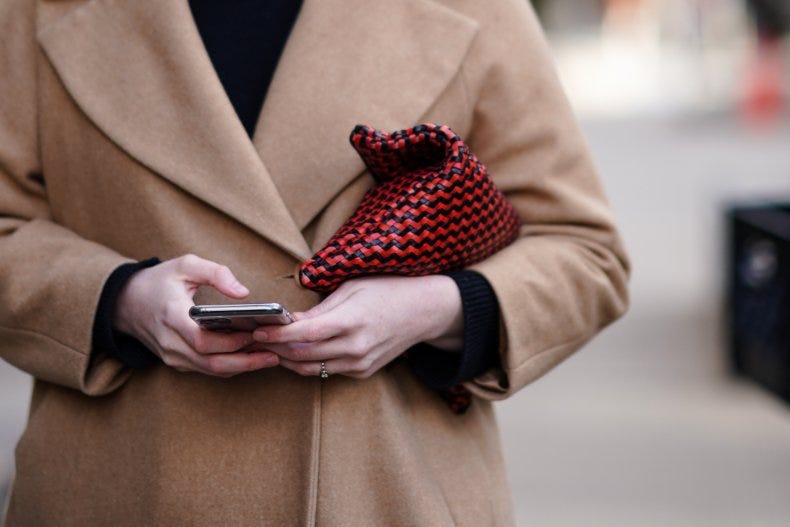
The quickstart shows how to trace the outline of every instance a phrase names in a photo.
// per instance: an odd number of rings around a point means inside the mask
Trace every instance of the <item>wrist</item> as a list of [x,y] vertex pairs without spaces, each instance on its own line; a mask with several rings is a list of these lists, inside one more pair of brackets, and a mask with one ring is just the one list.
[[423,278],[422,289],[424,293],[421,297],[423,304],[428,310],[426,314],[426,319],[432,321],[423,341],[434,347],[449,351],[460,351],[463,346],[463,330],[464,326],[462,298],[458,287],[450,277],[443,275],[432,275]]
[[137,296],[137,291],[144,278],[146,270],[144,269],[137,272],[129,278],[119,291],[112,317],[112,325],[113,329],[121,333],[135,337],[137,337],[135,332],[134,315],[140,312],[135,306]]

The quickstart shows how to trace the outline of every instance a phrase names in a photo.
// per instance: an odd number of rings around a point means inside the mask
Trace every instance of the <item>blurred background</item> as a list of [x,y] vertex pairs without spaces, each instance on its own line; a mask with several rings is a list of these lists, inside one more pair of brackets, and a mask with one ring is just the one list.
[[[789,246],[781,246],[782,232],[790,240],[790,209],[765,208],[773,213],[746,217],[754,230],[780,237],[760,246],[747,228],[743,247],[728,243],[733,205],[790,204],[790,111],[787,104],[790,66],[790,46],[784,32],[790,21],[790,0],[574,0],[536,0],[566,90],[590,144],[632,259],[632,308],[626,316],[556,370],[497,407],[519,526],[790,526],[790,406],[757,383],[733,372],[731,321],[747,328],[734,338],[741,352],[740,367],[764,378],[790,364],[790,298],[783,283],[790,281]],[[13,466],[13,447],[24,426],[30,381],[4,363],[0,363],[0,497],[4,494]],[[731,317],[727,300],[728,283],[738,281],[743,266],[747,276],[734,299],[747,315]],[[790,383],[790,376],[773,375],[773,387]],[[769,231],[759,231],[759,223],[766,217],[773,224]],[[746,263],[732,268],[733,253]]]
[[[765,0],[751,4],[741,0],[544,0],[537,2],[564,85],[591,147],[633,261],[630,313],[553,372],[498,407],[519,525],[558,526],[790,526],[790,407],[777,396],[734,374],[730,354],[732,318],[726,305],[732,257],[727,210],[734,205],[790,204],[790,114],[787,106],[790,52],[784,30],[790,21],[790,0]],[[763,282],[739,288],[735,301],[742,313],[736,321],[747,335],[738,338],[740,352],[764,355],[741,363],[758,370],[760,360],[777,375],[784,356],[784,389],[790,391],[790,296],[784,283],[790,279],[789,244],[749,256],[750,236],[738,246],[738,277],[750,268]],[[783,225],[786,240],[790,240],[790,213],[785,209]]]

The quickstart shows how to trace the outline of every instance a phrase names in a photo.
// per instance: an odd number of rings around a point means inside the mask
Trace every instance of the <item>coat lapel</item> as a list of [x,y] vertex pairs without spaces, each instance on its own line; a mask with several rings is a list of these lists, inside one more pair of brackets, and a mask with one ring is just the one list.
[[429,0],[306,0],[281,58],[267,95],[254,137],[255,145],[264,160],[281,195],[297,225],[303,229],[319,211],[365,168],[348,141],[348,137],[355,124],[362,123],[386,129],[403,128],[416,124],[457,73],[477,29],[477,22]]
[[364,123],[386,129],[402,128],[416,123],[457,73],[477,29],[475,21],[429,0],[372,1],[368,0],[306,0],[279,63],[257,124],[253,142],[249,140],[214,70],[195,25],[186,0],[91,0],[75,7],[50,5],[50,15],[38,35],[39,42],[70,94],[88,117],[116,144],[153,171],[274,242],[298,260],[307,259],[311,253],[300,231],[365,167],[346,140],[355,124]]
[[200,199],[222,211],[275,243],[299,260],[307,259],[311,253],[269,174],[243,128],[216,74],[194,23],[186,1],[138,0],[131,1],[93,0],[50,22],[38,33],[39,41],[68,91],[87,116],[116,144],[149,168]]

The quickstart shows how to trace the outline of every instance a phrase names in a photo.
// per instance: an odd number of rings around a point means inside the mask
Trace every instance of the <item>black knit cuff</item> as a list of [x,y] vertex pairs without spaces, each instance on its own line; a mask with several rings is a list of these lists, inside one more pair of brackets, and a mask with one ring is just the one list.
[[414,372],[424,383],[433,388],[442,390],[466,381],[487,370],[499,362],[498,350],[499,338],[499,306],[495,293],[486,279],[481,275],[472,271],[461,271],[447,274],[459,288],[462,300],[464,325],[463,336],[464,340],[462,352],[450,352],[422,343],[411,348],[408,354],[408,360]]
[[114,311],[121,289],[136,272],[160,263],[159,258],[152,258],[140,262],[124,264],[115,269],[108,278],[101,293],[94,321],[92,340],[93,353],[101,351],[128,367],[141,369],[152,366],[159,361],[157,356],[136,339],[113,329],[112,324]]

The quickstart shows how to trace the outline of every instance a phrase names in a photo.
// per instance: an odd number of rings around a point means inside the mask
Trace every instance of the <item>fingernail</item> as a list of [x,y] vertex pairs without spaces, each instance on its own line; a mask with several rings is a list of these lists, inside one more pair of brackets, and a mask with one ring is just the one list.
[[249,291],[245,286],[238,282],[236,282],[233,287],[237,292],[242,293],[248,293]]

